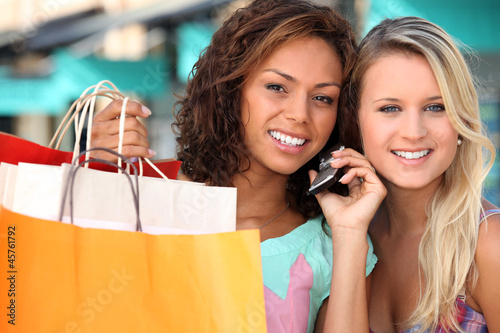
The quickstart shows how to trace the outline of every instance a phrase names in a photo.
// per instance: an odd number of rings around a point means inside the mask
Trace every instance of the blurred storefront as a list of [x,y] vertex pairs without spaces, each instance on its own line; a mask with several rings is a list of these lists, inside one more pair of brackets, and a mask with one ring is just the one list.
[[[210,1],[206,0],[140,0],[90,1],[72,0],[1,0],[0,8],[0,129],[44,145],[48,143],[59,121],[71,104],[86,88],[103,80],[110,80],[125,94],[146,104],[155,112],[148,121],[151,143],[160,157],[172,157],[175,153],[175,141],[170,129],[174,99],[173,93],[182,91],[188,75],[199,53],[208,42],[215,28],[214,22],[231,0]],[[73,144],[65,141],[65,148]]]
[[[124,93],[145,103],[154,111],[147,123],[151,143],[160,158],[174,157],[175,141],[171,130],[172,110],[176,93],[181,93],[194,63],[220,22],[246,0],[0,0],[0,131],[7,131],[44,145],[48,143],[63,114],[84,89],[104,79],[111,80]],[[482,86],[480,93],[482,114],[497,148],[500,144],[500,40],[497,35],[500,30],[500,3],[496,0],[480,0],[473,2],[462,0],[315,0],[320,3],[339,7],[352,23],[361,38],[371,27],[385,17],[412,15],[424,17],[440,25],[452,35],[476,51],[480,59],[471,65]],[[487,181],[487,195],[495,204],[500,204],[500,163],[497,156],[497,162]]]

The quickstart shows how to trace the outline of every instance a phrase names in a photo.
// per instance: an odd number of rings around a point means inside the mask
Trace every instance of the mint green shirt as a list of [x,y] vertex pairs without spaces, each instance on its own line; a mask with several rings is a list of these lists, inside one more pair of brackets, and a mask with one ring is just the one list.
[[[261,243],[261,251],[268,332],[313,332],[317,314],[324,300],[329,296],[331,283],[333,253],[331,237],[324,232],[322,225],[323,215],[311,219],[291,232],[281,237],[269,239]],[[366,264],[366,275],[370,274],[378,259],[373,252],[373,245],[367,234],[369,247]],[[328,232],[331,231],[325,223]]]

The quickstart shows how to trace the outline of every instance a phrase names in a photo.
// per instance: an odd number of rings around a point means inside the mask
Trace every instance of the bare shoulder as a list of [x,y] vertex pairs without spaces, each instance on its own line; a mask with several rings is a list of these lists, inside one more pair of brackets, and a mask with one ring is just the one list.
[[[476,256],[476,261],[481,260],[492,260],[496,258],[500,264],[500,213],[487,215],[482,222],[479,228],[479,235]],[[483,207],[485,212],[499,209],[498,207],[483,199]]]
[[[475,258],[476,266],[478,270],[478,278],[476,286],[472,292],[472,296],[479,306],[487,321],[488,328],[492,328],[490,331],[500,330],[500,319],[497,315],[500,311],[500,304],[497,299],[500,299],[500,285],[497,280],[500,275],[500,214],[496,214],[488,216],[484,219],[479,228],[479,235]],[[483,205],[485,211],[499,209],[490,203],[485,201]]]

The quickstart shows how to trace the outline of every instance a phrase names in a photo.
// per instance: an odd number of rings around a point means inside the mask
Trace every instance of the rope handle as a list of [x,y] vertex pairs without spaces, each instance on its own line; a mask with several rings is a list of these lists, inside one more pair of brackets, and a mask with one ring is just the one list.
[[[74,190],[74,183],[77,171],[90,162],[97,162],[106,164],[117,168],[122,172],[124,172],[130,184],[136,215],[136,231],[142,232],[142,225],[140,220],[139,203],[139,195],[138,176],[137,167],[126,157],[108,148],[92,148],[85,151],[76,157],[71,165],[72,166],[65,182],[59,214],[59,221],[62,221],[66,200],[69,190],[70,216],[71,224],[74,224],[74,202],[73,198]],[[113,154],[123,160],[130,166],[133,167],[135,184],[133,182],[130,173],[115,163],[101,159],[93,159],[89,160],[87,159],[79,163],[80,158],[90,152],[90,151],[101,150]]]
[[[91,129],[95,110],[95,104],[97,97],[104,97],[113,100],[123,100],[120,116],[118,153],[122,155],[126,110],[126,106],[130,98],[124,96],[112,82],[108,80],[102,80],[98,84],[88,87],[73,103],[62,120],[49,144],[49,148],[59,149],[62,141],[73,121],[74,121],[76,139],[73,152],[73,161],[75,161],[77,156],[82,156],[79,152],[80,142],[87,114],[88,113],[87,129]],[[91,142],[91,135],[87,135],[85,160],[90,160]],[[143,158],[165,181],[169,180],[148,158]],[[139,177],[143,177],[143,171],[142,158],[138,158],[139,172]],[[117,165],[121,167],[122,160],[119,156]],[[130,167],[128,163],[126,172],[130,172]],[[120,168],[117,169],[120,174],[123,172]],[[83,166],[88,169],[88,163]]]

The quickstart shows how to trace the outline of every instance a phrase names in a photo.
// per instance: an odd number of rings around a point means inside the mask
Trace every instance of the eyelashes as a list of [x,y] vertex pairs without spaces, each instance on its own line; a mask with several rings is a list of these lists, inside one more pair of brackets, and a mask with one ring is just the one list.
[[[438,112],[444,112],[445,108],[443,104],[431,104],[426,106],[422,109],[425,111]],[[380,108],[379,109],[380,112],[387,113],[392,113],[396,112],[401,111],[404,109],[396,105],[387,105]]]
[[[268,90],[274,93],[285,93],[287,92],[285,88],[282,85],[278,84],[268,84],[264,87]],[[329,96],[323,95],[318,95],[311,98],[314,100],[331,105],[334,103],[335,99]]]
[[285,90],[281,85],[277,84],[269,84],[265,86],[267,90],[270,90],[276,92],[285,92]]
[[318,96],[314,97],[314,99],[320,101],[320,102],[324,102],[331,105],[331,103],[332,105],[334,101],[331,97],[325,96]]
[[427,106],[425,110],[428,111],[436,112],[440,112],[445,111],[445,109],[444,105],[440,104],[432,104],[428,106]]

